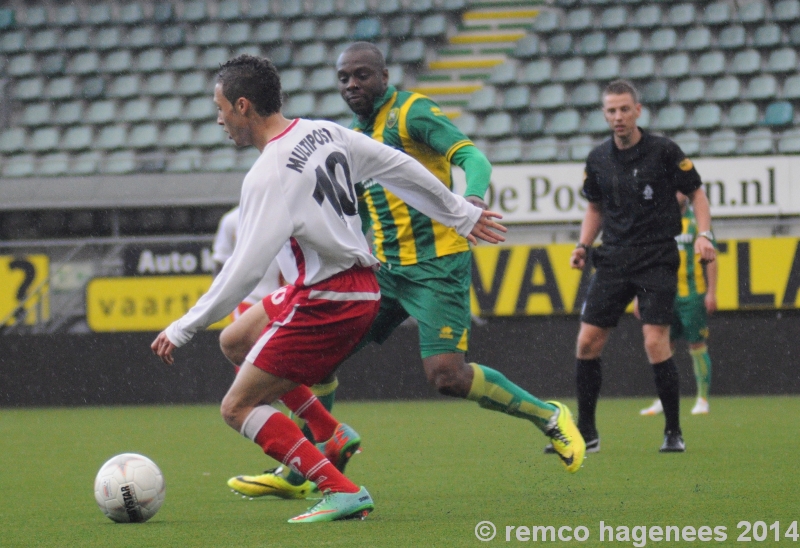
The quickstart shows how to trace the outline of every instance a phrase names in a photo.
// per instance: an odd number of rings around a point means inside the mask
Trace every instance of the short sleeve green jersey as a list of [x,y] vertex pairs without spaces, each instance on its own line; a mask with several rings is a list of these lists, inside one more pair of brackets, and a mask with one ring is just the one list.
[[692,298],[706,293],[707,288],[703,270],[699,263],[695,261],[694,250],[694,243],[698,233],[698,229],[695,216],[691,208],[688,206],[682,217],[682,233],[676,237],[680,256],[680,264],[678,274],[677,299]]
[[[449,119],[433,101],[421,94],[398,90],[390,85],[385,95],[377,102],[372,117],[362,124],[356,118],[351,127],[385,144],[408,154],[420,162],[452,191],[451,159],[457,150],[473,143]],[[453,229],[440,224],[408,205],[376,182],[369,179],[357,185],[359,207],[368,214],[373,234],[373,254],[382,262],[400,265],[412,265],[424,260],[469,250],[468,242]]]

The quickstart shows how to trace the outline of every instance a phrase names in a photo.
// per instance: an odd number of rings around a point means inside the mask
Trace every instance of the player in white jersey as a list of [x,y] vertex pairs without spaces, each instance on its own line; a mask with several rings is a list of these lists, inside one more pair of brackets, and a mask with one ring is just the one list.
[[[354,182],[374,178],[410,205],[476,242],[476,237],[494,243],[501,241],[504,228],[492,220],[500,215],[479,209],[451,192],[413,158],[334,123],[287,119],[282,116],[280,78],[271,62],[244,54],[221,66],[214,92],[219,122],[238,146],[253,145],[262,152],[244,179],[241,195],[238,239],[233,254],[204,296],[182,317],[157,336],[150,348],[167,364],[174,363],[173,350],[189,341],[195,332],[226,316],[257,285],[276,256],[289,286],[278,314],[271,316],[261,337],[247,355],[220,408],[226,423],[260,446],[266,454],[298,471],[325,493],[321,502],[289,522],[300,523],[364,516],[375,507],[368,492],[349,481],[335,466],[348,447],[348,428],[335,420],[307,388],[326,377],[365,335],[377,313],[380,294],[373,268],[378,262],[370,253],[357,211]],[[324,454],[307,440],[295,423],[270,405],[279,398],[310,427]],[[235,323],[251,321],[247,313]]]

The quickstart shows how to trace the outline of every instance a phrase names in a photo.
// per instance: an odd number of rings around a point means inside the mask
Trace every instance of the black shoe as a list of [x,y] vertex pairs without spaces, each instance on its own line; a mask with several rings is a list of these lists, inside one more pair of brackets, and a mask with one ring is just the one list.
[[685,444],[680,431],[666,431],[665,434],[664,442],[659,451],[663,453],[680,452],[685,452]]
[[[585,441],[586,449],[586,453],[598,453],[600,450],[600,441],[599,437],[595,437],[595,438],[589,441]],[[552,444],[545,445],[544,452],[546,454],[555,454],[556,452]]]

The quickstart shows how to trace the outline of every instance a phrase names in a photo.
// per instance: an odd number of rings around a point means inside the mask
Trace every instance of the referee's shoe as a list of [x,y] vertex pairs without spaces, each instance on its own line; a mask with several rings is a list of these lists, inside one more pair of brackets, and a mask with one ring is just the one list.
[[685,452],[685,444],[682,436],[682,432],[679,430],[672,430],[665,431],[665,435],[664,442],[659,451],[663,453]]

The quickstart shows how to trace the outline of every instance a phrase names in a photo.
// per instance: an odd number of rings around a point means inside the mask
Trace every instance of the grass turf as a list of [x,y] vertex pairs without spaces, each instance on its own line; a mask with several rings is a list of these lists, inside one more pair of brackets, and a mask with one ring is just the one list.
[[[682,401],[686,454],[658,454],[664,420],[659,417],[640,417],[637,410],[649,404],[649,399],[603,399],[597,412],[603,452],[589,456],[579,474],[567,475],[556,457],[540,452],[546,440],[530,423],[483,410],[471,403],[455,401],[338,404],[335,415],[356,428],[363,437],[363,452],[352,460],[347,473],[356,483],[366,485],[376,502],[376,510],[367,520],[292,526],[285,521],[312,503],[266,498],[246,501],[230,492],[224,483],[230,475],[255,473],[274,464],[257,447],[225,426],[215,406],[189,406],[0,410],[0,455],[0,546],[82,546],[289,546],[480,546],[518,543],[515,528],[506,542],[506,527],[541,525],[587,527],[590,537],[582,545],[599,545],[599,522],[614,526],[726,526],[727,541],[710,541],[717,546],[739,545],[740,521],[780,522],[780,544],[794,544],[784,533],[793,521],[800,519],[800,477],[792,460],[800,451],[796,420],[800,413],[800,397],[752,397],[744,398],[713,398],[710,416],[690,416],[691,400]],[[146,524],[114,524],[100,513],[93,499],[92,487],[95,474],[105,460],[120,452],[139,452],[150,456],[163,470],[167,485],[166,501],[158,514]],[[475,537],[476,523],[490,519],[499,531],[492,542],[481,543]],[[616,540],[611,546],[641,546],[631,532],[630,540]],[[773,544],[774,530],[769,530],[766,543]]]

